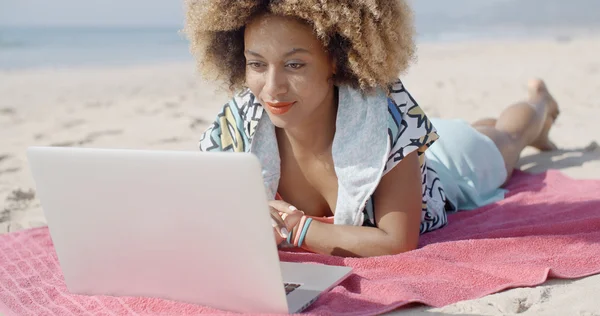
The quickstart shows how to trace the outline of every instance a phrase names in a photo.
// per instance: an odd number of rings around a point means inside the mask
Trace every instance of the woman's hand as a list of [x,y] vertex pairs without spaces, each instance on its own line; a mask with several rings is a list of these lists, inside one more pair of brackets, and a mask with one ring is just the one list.
[[288,236],[294,227],[298,224],[304,213],[288,203],[280,200],[275,200],[269,202],[271,216],[272,218],[274,233],[277,245],[280,245]]

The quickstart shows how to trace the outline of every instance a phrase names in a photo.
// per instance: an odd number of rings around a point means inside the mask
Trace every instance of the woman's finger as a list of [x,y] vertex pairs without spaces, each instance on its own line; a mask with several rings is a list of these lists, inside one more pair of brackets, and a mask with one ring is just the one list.
[[[284,201],[278,200],[270,201],[269,203],[271,215],[273,222],[273,226],[277,231],[283,238],[287,238],[290,229],[296,225],[300,220],[303,214],[304,213],[300,211],[295,207]],[[279,213],[283,213],[282,217]]]
[[269,202],[269,206],[270,206],[280,212],[290,214],[297,212],[299,212],[297,208],[294,206],[284,201],[280,200],[274,200]]
[[283,213],[282,215],[286,225],[287,229],[289,230],[296,226],[301,219],[304,214],[305,213],[299,210],[294,206],[284,201],[280,200],[270,201],[269,204],[270,206],[278,211],[280,214]]
[[292,229],[299,223],[301,219],[304,214],[303,212],[298,211],[294,213],[293,213],[290,215],[289,215],[284,219],[287,227],[291,230]]
[[276,230],[281,237],[286,238],[287,238],[289,232],[286,226],[287,226],[285,222],[279,214],[279,212],[275,209],[271,207],[270,208],[270,213],[272,221],[272,225]]

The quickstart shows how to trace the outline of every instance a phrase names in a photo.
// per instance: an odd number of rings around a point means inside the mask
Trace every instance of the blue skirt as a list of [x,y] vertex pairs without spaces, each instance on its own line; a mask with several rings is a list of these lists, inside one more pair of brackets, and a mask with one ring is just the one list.
[[456,210],[470,210],[502,200],[505,196],[506,190],[501,188],[507,177],[507,173],[502,155],[492,140],[474,129],[468,122],[458,119],[429,119],[437,130],[440,137],[426,152],[429,166],[437,172],[448,200],[452,203]]

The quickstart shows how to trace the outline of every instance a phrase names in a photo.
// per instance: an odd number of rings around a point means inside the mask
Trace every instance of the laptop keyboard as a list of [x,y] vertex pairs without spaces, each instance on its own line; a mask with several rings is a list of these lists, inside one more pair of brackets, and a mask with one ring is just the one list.
[[286,295],[290,294],[292,292],[296,289],[301,286],[301,284],[289,283],[284,283],[285,291],[286,291]]

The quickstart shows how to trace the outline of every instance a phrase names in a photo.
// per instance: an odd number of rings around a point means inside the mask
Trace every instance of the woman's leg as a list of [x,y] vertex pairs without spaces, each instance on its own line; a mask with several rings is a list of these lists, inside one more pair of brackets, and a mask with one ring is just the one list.
[[472,124],[478,131],[486,135],[492,139],[503,156],[507,172],[507,182],[510,178],[512,173],[520,157],[522,150],[528,146],[532,146],[546,152],[557,148],[549,139],[549,132],[559,113],[558,105],[548,90],[544,82],[538,79],[530,80],[528,87],[529,93],[528,101],[515,104],[510,106],[503,111],[497,119],[483,119]]

